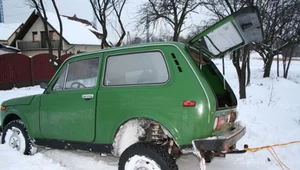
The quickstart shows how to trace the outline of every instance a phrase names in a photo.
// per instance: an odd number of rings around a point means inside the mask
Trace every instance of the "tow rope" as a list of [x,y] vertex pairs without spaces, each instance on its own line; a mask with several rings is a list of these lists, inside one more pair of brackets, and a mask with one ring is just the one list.
[[248,148],[247,144],[244,149],[245,150],[251,152],[255,152],[259,151],[263,149],[267,149],[275,159],[278,163],[280,166],[282,170],[284,170],[284,167],[289,170],[291,169],[289,168],[282,162],[273,148],[274,147],[281,146],[285,146],[287,145],[300,143],[300,141],[291,141],[293,142],[289,142],[280,144],[268,145],[260,147],[252,148]]

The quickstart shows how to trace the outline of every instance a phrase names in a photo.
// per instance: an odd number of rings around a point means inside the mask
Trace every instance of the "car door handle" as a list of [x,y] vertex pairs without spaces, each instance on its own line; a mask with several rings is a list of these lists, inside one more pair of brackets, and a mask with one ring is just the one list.
[[84,99],[91,99],[95,96],[92,94],[83,94],[82,97]]

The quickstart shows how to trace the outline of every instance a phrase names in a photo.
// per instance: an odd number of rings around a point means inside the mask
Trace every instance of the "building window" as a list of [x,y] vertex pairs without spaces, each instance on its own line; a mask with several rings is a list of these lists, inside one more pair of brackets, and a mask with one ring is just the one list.
[[36,32],[32,32],[33,41],[38,41],[38,33]]
[[49,31],[49,36],[50,40],[55,40],[55,32],[53,31]]

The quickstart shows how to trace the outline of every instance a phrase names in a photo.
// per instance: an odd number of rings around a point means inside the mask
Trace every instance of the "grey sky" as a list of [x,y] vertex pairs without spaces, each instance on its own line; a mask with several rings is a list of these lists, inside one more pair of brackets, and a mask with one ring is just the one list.
[[[24,23],[33,10],[33,9],[29,7],[26,3],[27,0],[3,0],[4,15],[4,19],[5,23],[15,23],[22,22]],[[73,16],[75,13],[78,17],[92,21],[93,19],[93,11],[90,5],[89,0],[56,0],[57,5],[61,14],[66,15]],[[131,39],[136,34],[135,29],[135,18],[138,7],[147,0],[129,0],[125,6],[124,11],[122,15],[122,19],[124,23],[125,29],[131,33]],[[193,13],[189,19],[186,25],[194,24],[198,24],[203,17],[204,16],[200,17],[201,15]],[[45,3],[46,8],[48,12],[54,12],[54,9],[50,0]],[[111,33],[109,37],[107,37],[113,41],[116,41],[118,37],[117,34]],[[182,34],[185,34],[189,31],[187,30]],[[156,31],[160,32],[161,30],[160,28]],[[166,28],[165,24],[162,28]]]
[[[4,13],[5,21],[6,23],[23,22],[25,21],[30,14],[31,13],[33,9],[28,6],[27,0],[3,0]],[[61,14],[66,15],[71,15],[71,16],[75,14],[79,17],[89,20],[93,20],[93,13],[89,0],[57,0],[56,2]],[[140,5],[143,0],[129,0],[126,5],[126,9],[124,11],[123,16],[124,14],[124,19],[131,19],[134,17],[135,13],[135,9]],[[45,5],[48,12],[54,12],[54,9],[50,0],[47,2],[46,0]],[[127,10],[129,9],[134,9],[134,10]]]
[[[4,19],[5,23],[24,23],[33,10],[33,9],[28,6],[27,0],[3,0],[4,15]],[[80,18],[86,19],[92,22],[93,18],[93,11],[91,6],[89,0],[57,0],[56,2],[59,10],[62,15],[72,16],[75,14]],[[136,15],[136,10],[138,7],[145,0],[129,0],[126,4],[122,17],[126,31],[133,31],[135,26],[134,22],[134,18]],[[45,6],[48,12],[55,12],[51,0],[45,2]],[[118,39],[117,34],[111,33],[109,37],[113,41]]]

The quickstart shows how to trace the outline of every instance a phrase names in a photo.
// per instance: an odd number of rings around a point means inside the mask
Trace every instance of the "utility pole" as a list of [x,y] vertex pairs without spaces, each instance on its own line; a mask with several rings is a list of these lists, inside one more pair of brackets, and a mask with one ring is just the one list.
[[131,42],[130,32],[128,30],[127,32],[127,44],[128,46]]
[[149,28],[149,24],[150,20],[149,22],[148,11],[147,14],[146,22],[147,36],[146,34],[147,38],[146,36],[146,42],[150,42]]
[[0,0],[0,23],[4,23],[4,17],[3,4],[2,0]]
[[[95,28],[97,29],[97,20],[96,15],[93,11],[93,23],[92,23]],[[96,0],[93,0],[93,5],[96,6]]]

